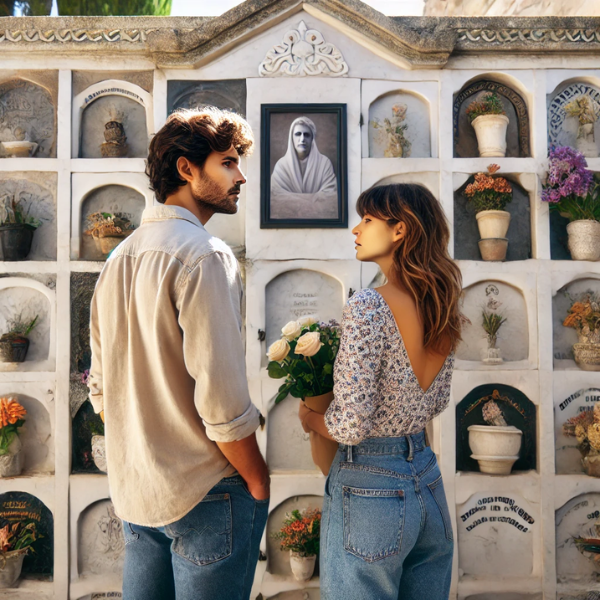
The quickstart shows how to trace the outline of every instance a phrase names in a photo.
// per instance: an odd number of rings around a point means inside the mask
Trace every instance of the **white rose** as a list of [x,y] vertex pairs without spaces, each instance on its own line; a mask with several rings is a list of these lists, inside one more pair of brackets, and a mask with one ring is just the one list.
[[295,349],[295,353],[310,357],[315,355],[324,344],[320,341],[320,332],[308,332],[301,336],[298,341]]
[[286,340],[291,341],[297,338],[301,334],[302,328],[300,324],[296,321],[290,321],[283,327],[281,331],[283,336]]
[[289,353],[290,347],[286,339],[281,339],[273,343],[269,348],[267,355],[270,361],[274,361],[279,362],[285,359]]
[[314,324],[317,323],[317,319],[311,316],[305,316],[297,320],[299,324],[299,325],[303,327],[309,327]]

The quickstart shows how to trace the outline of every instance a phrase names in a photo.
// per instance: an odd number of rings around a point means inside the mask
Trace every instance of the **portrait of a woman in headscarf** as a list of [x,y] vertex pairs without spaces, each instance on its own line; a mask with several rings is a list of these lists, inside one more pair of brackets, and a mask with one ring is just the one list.
[[293,120],[289,130],[287,152],[275,165],[271,179],[270,214],[272,218],[338,218],[338,186],[335,172],[331,160],[319,151],[316,143],[317,131],[314,122],[307,117],[303,116]]

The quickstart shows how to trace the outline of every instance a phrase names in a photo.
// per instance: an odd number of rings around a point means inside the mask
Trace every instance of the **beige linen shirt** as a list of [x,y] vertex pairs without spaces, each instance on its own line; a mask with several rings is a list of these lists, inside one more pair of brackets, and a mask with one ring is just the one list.
[[90,399],[96,412],[104,411],[109,486],[117,516],[138,525],[157,527],[179,520],[193,508],[221,478],[234,474],[235,470],[215,443],[237,441],[253,433],[259,425],[259,414],[249,397],[241,332],[242,285],[235,257],[225,243],[209,234],[191,212],[178,206],[156,206],[144,210],[141,226],[115,249],[107,261],[97,283],[91,306],[91,340]]

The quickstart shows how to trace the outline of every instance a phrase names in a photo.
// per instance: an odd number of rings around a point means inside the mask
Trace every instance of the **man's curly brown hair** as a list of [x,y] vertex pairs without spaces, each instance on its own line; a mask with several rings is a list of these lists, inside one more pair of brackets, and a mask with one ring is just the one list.
[[233,146],[241,157],[251,154],[254,142],[252,131],[246,120],[234,113],[213,107],[206,107],[192,110],[182,109],[171,114],[161,129],[155,134],[150,143],[148,158],[146,162],[146,173],[150,180],[150,187],[154,191],[158,202],[163,203],[182,186],[187,183],[179,175],[177,168],[177,161],[181,155],[200,168],[204,166],[207,158],[213,151],[224,152]]

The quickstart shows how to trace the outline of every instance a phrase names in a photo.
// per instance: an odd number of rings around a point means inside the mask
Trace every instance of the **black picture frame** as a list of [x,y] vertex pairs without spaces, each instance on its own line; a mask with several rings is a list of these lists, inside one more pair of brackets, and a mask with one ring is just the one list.
[[[277,229],[334,228],[348,228],[348,201],[347,144],[347,104],[293,104],[262,104],[261,110],[261,229]],[[308,116],[313,115],[329,114],[335,116],[337,159],[331,162],[337,178],[337,216],[333,218],[276,218],[271,213],[271,188],[272,162],[271,157],[272,134],[271,122],[274,115],[286,114]]]

